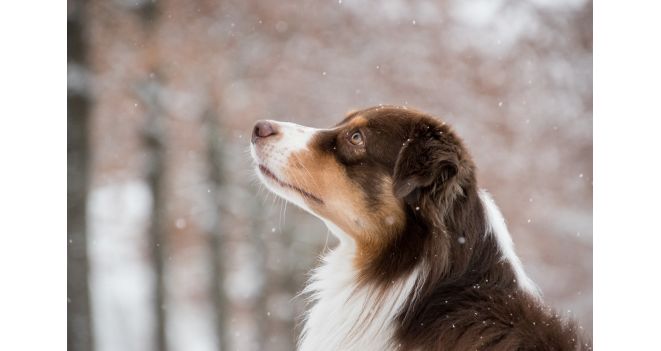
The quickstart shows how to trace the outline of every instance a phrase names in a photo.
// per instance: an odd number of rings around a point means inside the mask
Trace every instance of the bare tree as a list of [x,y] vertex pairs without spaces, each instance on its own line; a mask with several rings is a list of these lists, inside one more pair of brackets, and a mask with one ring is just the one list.
[[67,37],[68,69],[69,78],[67,99],[68,107],[67,119],[68,127],[67,161],[68,165],[67,185],[68,205],[67,209],[68,231],[67,290],[68,298],[67,311],[68,315],[67,326],[68,351],[93,350],[93,332],[88,280],[89,266],[87,254],[86,215],[86,202],[89,180],[89,147],[88,134],[91,99],[88,91],[87,64],[86,54],[88,46],[85,29],[84,13],[86,2],[82,0],[69,0],[68,4]]
[[142,22],[149,45],[146,49],[147,59],[152,68],[152,72],[146,82],[141,82],[138,88],[138,94],[145,104],[147,111],[146,123],[142,134],[147,152],[147,180],[152,196],[152,212],[149,237],[152,265],[155,277],[154,290],[153,311],[155,315],[155,350],[162,351],[167,351],[167,308],[166,299],[167,289],[165,283],[165,258],[168,247],[167,243],[168,233],[166,199],[167,195],[166,166],[166,155],[165,148],[167,144],[166,129],[164,124],[165,114],[161,101],[162,81],[159,68],[158,43],[155,37],[159,12],[159,7],[157,1],[146,1],[139,4],[135,9]]
[[142,135],[147,151],[147,180],[152,196],[152,214],[149,234],[152,264],[155,274],[154,303],[153,307],[156,318],[156,337],[155,350],[167,351],[166,320],[166,289],[164,275],[166,246],[168,234],[166,206],[166,181],[165,177],[166,161],[165,151],[166,139],[163,121],[163,113],[159,99],[160,85],[155,79],[140,87],[139,92],[147,106],[148,110],[147,121]]
[[[253,307],[253,316],[255,324],[256,333],[256,338],[255,342],[257,349],[262,350],[266,349],[265,344],[267,338],[269,323],[269,319],[267,319],[267,298],[270,288],[270,284],[267,284],[266,259],[268,252],[264,238],[262,236],[262,231],[264,226],[262,221],[251,221],[249,228],[250,242],[255,251],[255,255],[253,261],[259,274],[258,276],[261,281],[261,287],[255,297],[255,303]],[[254,201],[251,207],[251,218],[258,218],[264,211],[259,201]]]
[[227,316],[229,312],[229,303],[223,285],[225,274],[225,260],[224,239],[221,216],[223,201],[221,197],[220,190],[224,182],[222,140],[219,130],[217,116],[210,107],[204,114],[204,121],[206,125],[207,137],[207,152],[209,172],[209,191],[213,206],[212,226],[208,234],[210,254],[211,275],[211,295],[213,300],[216,336],[220,350],[229,350],[227,326]]
[[[298,293],[298,289],[300,289],[302,285],[297,281],[297,277],[300,277],[300,273],[296,272],[294,258],[289,255],[289,263],[286,269],[283,270],[283,275],[280,279],[281,290],[286,291],[287,295],[292,297],[292,300]],[[295,349],[297,337],[300,333],[300,330],[297,330],[297,326],[294,317],[292,316],[283,322],[283,330],[288,332],[288,336],[287,340],[289,343],[285,347],[288,349]],[[288,252],[292,252],[291,248],[292,248],[296,233],[294,229],[291,225],[283,226],[282,232],[283,245],[287,248]]]

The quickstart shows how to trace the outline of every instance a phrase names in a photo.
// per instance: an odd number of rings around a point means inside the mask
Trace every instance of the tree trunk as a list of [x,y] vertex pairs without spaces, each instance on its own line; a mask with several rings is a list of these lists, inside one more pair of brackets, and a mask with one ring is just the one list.
[[69,74],[67,101],[68,106],[67,121],[68,140],[67,151],[67,193],[68,197],[67,216],[68,223],[67,280],[67,342],[69,351],[85,351],[93,349],[93,328],[89,294],[89,284],[88,280],[89,266],[87,254],[86,209],[86,202],[89,180],[89,152],[88,129],[91,101],[87,87],[88,86],[86,57],[87,45],[85,34],[84,9],[85,1],[68,1],[67,38],[68,68]]
[[[264,223],[261,221],[252,220],[250,224],[249,229],[250,240],[255,252],[252,262],[256,267],[259,274],[259,279],[261,279],[261,288],[255,298],[253,309],[253,317],[255,322],[256,334],[256,338],[255,342],[257,349],[262,350],[266,349],[265,344],[268,338],[270,318],[267,314],[267,296],[273,291],[266,272],[266,262],[268,251],[263,235]],[[257,199],[251,207],[251,218],[260,218],[264,210]]]
[[143,131],[143,138],[147,151],[147,180],[152,196],[152,213],[149,234],[149,241],[151,252],[151,258],[155,276],[154,297],[153,307],[156,319],[155,334],[155,350],[162,351],[167,351],[166,320],[167,316],[166,305],[166,289],[164,276],[166,244],[168,235],[167,230],[166,188],[165,169],[165,135],[162,112],[160,108],[159,93],[160,87],[157,82],[149,82],[141,91],[148,108],[148,113],[146,125]]
[[147,46],[146,51],[147,61],[153,73],[152,78],[138,86],[138,94],[145,104],[147,111],[147,118],[145,127],[143,131],[143,138],[147,151],[147,180],[152,196],[152,214],[149,235],[152,265],[155,277],[153,308],[155,316],[154,346],[156,351],[167,351],[167,313],[165,277],[165,261],[168,235],[166,199],[167,183],[165,178],[166,162],[165,145],[167,145],[164,121],[165,117],[161,101],[162,80],[160,75],[158,41],[156,37],[159,15],[159,4],[155,1],[146,1],[136,8],[147,37]]
[[229,334],[227,330],[227,317],[229,313],[229,303],[223,287],[225,275],[225,261],[224,238],[221,218],[222,208],[222,200],[220,194],[220,189],[224,181],[223,176],[223,161],[221,141],[216,114],[210,110],[205,113],[204,117],[207,133],[207,151],[209,170],[209,192],[212,199],[213,209],[213,222],[211,230],[208,234],[209,241],[211,274],[211,296],[213,300],[216,336],[220,350],[224,351],[229,350]]

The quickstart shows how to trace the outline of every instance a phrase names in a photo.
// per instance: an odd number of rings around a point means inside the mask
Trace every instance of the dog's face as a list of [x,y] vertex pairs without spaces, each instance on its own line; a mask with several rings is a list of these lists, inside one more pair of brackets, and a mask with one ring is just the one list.
[[419,211],[420,192],[440,192],[461,172],[462,144],[444,123],[427,115],[407,109],[391,107],[376,107],[351,113],[332,129],[317,129],[284,122],[260,121],[254,127],[251,146],[251,152],[256,164],[258,176],[271,191],[335,226],[357,242],[372,245],[385,241],[402,230],[413,211]]

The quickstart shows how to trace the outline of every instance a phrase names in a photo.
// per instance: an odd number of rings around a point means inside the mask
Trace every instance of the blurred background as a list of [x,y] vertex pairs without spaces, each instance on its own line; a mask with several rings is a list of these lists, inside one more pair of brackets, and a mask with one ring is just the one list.
[[321,252],[336,243],[321,222],[261,190],[256,180],[247,151],[253,122],[266,117],[318,127],[334,125],[347,111],[384,103],[411,106],[443,118],[464,138],[478,164],[480,185],[491,192],[504,213],[525,268],[542,289],[546,301],[565,315],[577,319],[588,336],[592,333],[592,4],[591,0],[415,0],[260,1],[256,0],[68,0],[68,337],[70,350],[293,350],[305,301],[296,297]]

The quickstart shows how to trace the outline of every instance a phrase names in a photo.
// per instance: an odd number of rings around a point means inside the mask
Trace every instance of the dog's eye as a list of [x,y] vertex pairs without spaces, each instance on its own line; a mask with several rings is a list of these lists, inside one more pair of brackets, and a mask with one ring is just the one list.
[[360,131],[356,131],[352,133],[349,139],[350,142],[354,145],[363,145],[364,141],[363,142],[363,137]]

